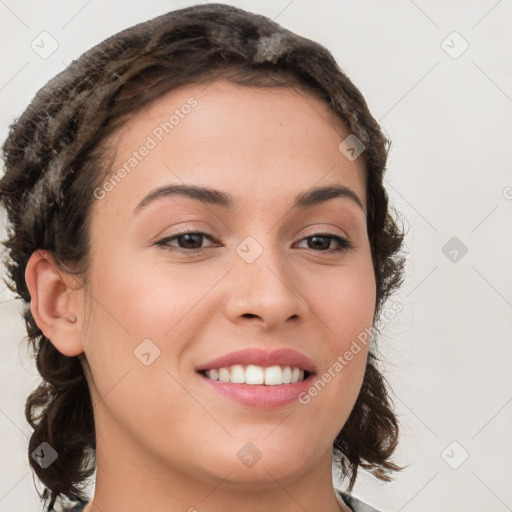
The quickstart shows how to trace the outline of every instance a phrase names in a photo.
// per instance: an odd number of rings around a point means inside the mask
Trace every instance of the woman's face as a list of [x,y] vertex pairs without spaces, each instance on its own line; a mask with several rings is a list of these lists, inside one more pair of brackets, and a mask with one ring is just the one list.
[[[91,267],[87,286],[82,292],[82,348],[86,355],[97,430],[98,460],[114,457],[119,465],[136,459],[138,468],[158,468],[184,476],[217,482],[227,477],[231,485],[260,485],[275,478],[282,482],[313,471],[331,472],[332,443],[349,416],[361,386],[368,352],[366,346],[346,357],[358,335],[372,326],[376,290],[366,225],[364,168],[361,159],[348,159],[338,147],[350,133],[335,123],[322,102],[289,89],[248,88],[218,81],[208,85],[184,86],[155,101],[129,120],[112,139],[116,149],[113,177],[96,192],[91,221]],[[340,194],[314,195],[294,206],[295,199],[317,187],[339,186]],[[171,186],[214,189],[220,192],[171,193]],[[222,379],[258,381],[266,376],[268,384],[249,384],[214,381],[217,372]],[[307,382],[277,384],[300,375],[300,369],[310,372]],[[214,369],[209,377],[198,370]],[[205,234],[184,236],[184,232]],[[213,361],[228,355],[227,361]]]

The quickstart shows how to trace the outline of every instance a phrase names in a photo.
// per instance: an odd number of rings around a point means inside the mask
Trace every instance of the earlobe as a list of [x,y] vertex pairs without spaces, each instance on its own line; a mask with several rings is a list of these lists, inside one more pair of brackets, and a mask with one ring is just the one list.
[[36,250],[30,257],[25,270],[25,279],[31,296],[30,309],[36,323],[44,334],[61,353],[67,356],[75,356],[83,352],[82,340],[80,335],[79,324],[76,314],[76,303],[73,299],[74,290],[70,287],[65,275],[58,267],[50,251],[42,250]]

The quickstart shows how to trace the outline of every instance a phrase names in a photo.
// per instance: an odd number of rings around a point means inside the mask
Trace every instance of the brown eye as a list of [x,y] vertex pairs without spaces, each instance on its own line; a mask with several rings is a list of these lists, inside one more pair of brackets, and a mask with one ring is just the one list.
[[[202,246],[202,242],[204,237],[213,242],[213,237],[203,232],[187,231],[185,232],[180,232],[162,239],[156,242],[155,245],[161,246],[169,250],[175,250],[187,252],[197,252],[207,248]],[[177,247],[175,244],[171,244],[172,241],[177,241]]]
[[[196,249],[201,247],[204,235],[195,233],[191,233],[187,234],[181,235],[176,238],[181,248],[190,249]],[[183,243],[179,243],[180,241]]]
[[[319,233],[303,239],[303,240],[307,241],[307,248],[313,250],[317,252],[323,252],[336,253],[346,251],[352,248],[353,244],[348,240],[337,235],[330,234],[326,233]],[[336,249],[331,249],[330,247],[333,239],[339,247]]]

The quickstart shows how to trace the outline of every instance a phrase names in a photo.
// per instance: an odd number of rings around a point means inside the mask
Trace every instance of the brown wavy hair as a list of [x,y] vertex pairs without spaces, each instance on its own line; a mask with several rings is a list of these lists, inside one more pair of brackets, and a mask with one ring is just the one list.
[[[61,270],[87,278],[90,260],[90,211],[95,198],[93,192],[110,174],[107,139],[125,121],[145,104],[182,85],[204,83],[223,78],[233,83],[251,87],[288,87],[314,95],[365,145],[364,158],[366,179],[367,227],[376,281],[375,321],[379,316],[386,299],[403,281],[404,261],[401,251],[404,235],[390,211],[383,179],[390,143],[371,114],[361,93],[340,69],[329,51],[320,44],[290,32],[268,18],[224,4],[207,4],[173,11],[119,32],[86,52],[40,89],[28,107],[10,127],[3,149],[5,173],[0,182],[0,199],[7,211],[7,233],[5,263],[8,270],[6,286],[25,302],[23,317],[42,383],[28,396],[24,413],[33,430],[29,443],[28,458],[33,470],[44,485],[42,496],[51,511],[57,499],[86,500],[84,483],[95,471],[95,436],[93,408],[82,364],[84,354],[72,357],[61,354],[35,323],[29,305],[31,299],[24,276],[28,258],[38,249],[50,251]],[[348,491],[352,489],[360,466],[383,480],[390,480],[390,473],[402,468],[389,461],[398,443],[398,426],[387,384],[379,370],[380,358],[370,349],[362,388],[349,418],[333,444],[334,459],[343,476],[350,477]],[[59,457],[45,470],[29,455],[45,440],[57,451]]]

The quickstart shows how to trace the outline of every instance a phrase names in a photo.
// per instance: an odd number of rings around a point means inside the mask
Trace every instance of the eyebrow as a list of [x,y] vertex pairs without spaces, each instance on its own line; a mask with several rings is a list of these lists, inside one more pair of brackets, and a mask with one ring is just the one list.
[[[177,195],[186,197],[201,201],[202,203],[220,206],[229,209],[233,209],[237,203],[231,195],[225,192],[206,187],[191,185],[167,185],[156,188],[146,195],[137,205],[134,210],[134,215],[156,200]],[[297,195],[293,204],[292,209],[302,209],[309,208],[335,198],[342,198],[350,200],[358,206],[364,211],[363,205],[356,193],[349,188],[343,185],[336,184],[331,186],[318,187],[307,190]]]

